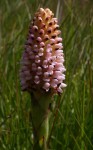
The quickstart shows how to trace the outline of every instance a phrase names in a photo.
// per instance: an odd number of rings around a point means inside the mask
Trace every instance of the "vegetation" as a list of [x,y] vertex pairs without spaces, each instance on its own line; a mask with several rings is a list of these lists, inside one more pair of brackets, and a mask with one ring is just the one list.
[[0,3],[0,150],[33,150],[33,139],[31,119],[30,115],[31,107],[31,103],[29,95],[21,92],[19,77],[20,59],[23,51],[29,24],[36,10],[40,7],[48,7],[52,10],[59,21],[62,32],[63,41],[65,58],[66,74],[66,81],[67,87],[63,93],[61,97],[55,96],[54,103],[55,101],[56,107],[52,112],[50,126],[51,124],[49,140],[48,144],[53,150],[93,150],[93,4],[92,0],[84,0],[82,1],[78,0],[74,1],[68,0],[64,1],[60,0],[21,0],[1,0]]

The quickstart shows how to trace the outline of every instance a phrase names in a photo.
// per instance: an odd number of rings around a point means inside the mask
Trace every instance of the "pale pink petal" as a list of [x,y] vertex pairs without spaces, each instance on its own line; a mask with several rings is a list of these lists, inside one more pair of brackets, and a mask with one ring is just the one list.
[[46,82],[43,87],[46,91],[49,91],[50,84],[47,82]]
[[34,81],[36,84],[39,84],[40,82],[39,76],[36,75]]
[[65,88],[67,85],[65,83],[61,83],[60,87],[63,88]]
[[44,47],[45,45],[44,41],[43,43],[42,41],[40,44],[40,47]]
[[59,93],[62,93],[63,91],[61,87],[58,87],[57,90]]
[[42,38],[41,37],[37,37],[37,41],[40,42],[42,41]]

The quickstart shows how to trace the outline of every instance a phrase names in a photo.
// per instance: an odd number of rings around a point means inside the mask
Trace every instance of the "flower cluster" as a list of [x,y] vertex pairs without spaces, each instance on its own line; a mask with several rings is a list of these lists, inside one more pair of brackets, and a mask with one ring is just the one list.
[[62,89],[67,86],[66,85],[66,84],[62,82],[65,80],[65,75],[64,73],[66,70],[63,63],[64,63],[64,58],[62,42],[62,38],[60,37],[59,36],[61,32],[59,29],[59,25],[57,23],[57,19],[53,17],[54,15],[47,7],[46,9],[40,8],[33,19],[29,28],[29,31],[27,39],[25,46],[25,50],[23,53],[21,61],[21,67],[20,71],[21,85],[23,91],[44,90],[47,92],[51,90],[54,93],[62,93]]

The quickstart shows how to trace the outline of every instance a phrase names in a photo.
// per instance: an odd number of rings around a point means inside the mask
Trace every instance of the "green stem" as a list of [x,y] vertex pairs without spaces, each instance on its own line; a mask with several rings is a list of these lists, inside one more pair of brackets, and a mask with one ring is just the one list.
[[[48,123],[49,123],[48,120],[49,122],[48,118],[48,116],[42,123],[37,132],[36,130],[34,133],[35,135],[34,134],[35,137],[34,146],[33,150],[48,150],[47,145],[48,131],[49,131],[48,128],[49,130]],[[37,134],[37,135],[36,136],[36,134]]]
[[49,116],[50,114],[49,105],[51,101],[50,96],[45,95],[47,96],[45,96],[36,94],[36,91],[34,96],[34,94],[31,95],[31,102],[32,110],[31,108],[32,112],[31,110],[32,120],[33,129],[34,137],[34,146],[33,150],[48,150],[47,145],[47,141],[49,133]]

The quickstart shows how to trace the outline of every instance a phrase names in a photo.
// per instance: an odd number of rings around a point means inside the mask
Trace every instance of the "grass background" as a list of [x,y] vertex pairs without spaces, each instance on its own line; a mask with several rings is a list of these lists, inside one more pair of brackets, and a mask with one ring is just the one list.
[[64,48],[66,70],[66,79],[67,87],[61,97],[55,97],[56,107],[57,108],[53,111],[50,132],[49,144],[52,150],[93,150],[93,1],[91,0],[57,0],[0,0],[0,150],[31,150],[33,146],[33,142],[31,121],[29,116],[30,112],[30,108],[31,104],[29,94],[21,92],[19,77],[20,58],[23,51],[23,47],[25,42],[29,24],[36,10],[40,7],[48,7],[54,12],[56,17],[58,17],[60,28],[62,31],[63,42]]

